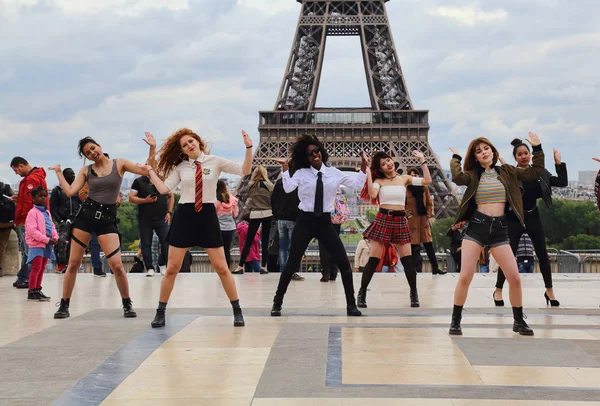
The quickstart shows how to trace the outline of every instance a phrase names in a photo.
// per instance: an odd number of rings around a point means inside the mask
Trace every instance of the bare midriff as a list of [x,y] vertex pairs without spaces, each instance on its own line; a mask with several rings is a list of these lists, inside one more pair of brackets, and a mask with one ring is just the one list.
[[477,210],[482,213],[489,216],[495,217],[499,217],[505,215],[505,207],[506,203],[488,203],[484,204],[477,204]]

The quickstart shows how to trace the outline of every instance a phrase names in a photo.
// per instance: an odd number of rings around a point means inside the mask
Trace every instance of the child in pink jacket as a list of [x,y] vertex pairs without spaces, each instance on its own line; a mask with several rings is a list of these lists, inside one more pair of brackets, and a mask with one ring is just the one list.
[[[248,256],[246,258],[244,270],[238,270],[231,272],[235,274],[241,274],[245,272],[258,272],[263,273],[260,262],[260,249],[259,244],[261,236],[261,232],[259,230],[254,237]],[[249,217],[247,213],[243,220],[237,226],[236,230],[238,234],[240,250],[243,247],[247,237],[249,225],[247,221]]]
[[56,260],[53,247],[58,241],[58,235],[51,218],[50,212],[46,206],[47,192],[43,187],[37,187],[31,191],[32,199],[34,205],[27,215],[25,224],[26,232],[26,241],[29,248],[28,255],[28,263],[31,263],[31,270],[29,280],[28,301],[49,301],[50,297],[45,296],[42,292],[42,287],[41,285],[44,273],[48,260]]

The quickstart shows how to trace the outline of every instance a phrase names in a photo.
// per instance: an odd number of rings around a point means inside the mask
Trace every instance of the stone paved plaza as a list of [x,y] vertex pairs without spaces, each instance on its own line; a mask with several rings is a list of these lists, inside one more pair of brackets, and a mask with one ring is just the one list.
[[[268,316],[279,274],[236,276],[247,327],[234,329],[229,303],[215,274],[180,274],[169,306],[166,329],[150,329],[160,287],[160,276],[130,275],[132,298],[139,318],[123,319],[118,293],[112,277],[100,278],[80,273],[71,304],[71,318],[64,320],[52,319],[61,290],[63,275],[46,274],[43,291],[53,299],[50,303],[26,302],[26,291],[12,288],[13,277],[0,278],[0,303],[4,312],[0,320],[0,405],[225,405],[229,406],[412,405],[600,405],[600,275],[587,274],[554,275],[556,296],[561,302],[561,308],[545,307],[543,281],[539,274],[523,275],[525,312],[536,337],[522,337],[512,332],[511,307],[494,308],[492,298],[495,275],[476,274],[464,312],[462,337],[448,337],[453,291],[458,275],[418,275],[421,309],[409,308],[408,287],[403,274],[376,274],[368,296],[369,307],[361,318],[346,317],[342,282],[319,283],[320,275],[308,274],[305,281],[291,283],[280,319]],[[361,275],[354,274],[356,287]]]

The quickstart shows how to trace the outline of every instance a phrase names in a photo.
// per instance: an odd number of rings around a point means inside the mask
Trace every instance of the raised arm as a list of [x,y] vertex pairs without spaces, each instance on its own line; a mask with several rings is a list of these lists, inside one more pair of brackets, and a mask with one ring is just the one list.
[[[365,152],[361,150],[361,169],[357,176],[352,175],[348,174],[343,174],[338,184],[357,189],[361,189],[367,179],[366,171],[368,164],[368,159]],[[342,173],[341,171],[338,172]]]
[[60,163],[47,169],[55,171],[58,180],[61,187],[67,196],[71,197],[76,195],[82,187],[83,187],[87,180],[87,166],[81,169],[72,184],[69,184],[64,177]]
[[138,165],[126,159],[118,158],[117,161],[117,166],[122,177],[126,171],[138,175],[148,176],[148,170],[146,166]]
[[252,141],[247,133],[242,129],[243,140],[246,147],[246,151],[244,161],[242,165],[242,170],[244,175],[249,175],[252,170],[252,162],[253,158]]
[[568,176],[567,171],[566,164],[561,161],[561,155],[559,151],[553,148],[554,159],[557,176],[550,176],[550,180],[551,186],[560,187],[564,187],[568,186]]
[[528,134],[530,138],[525,140],[531,144],[532,148],[533,155],[532,160],[532,166],[525,168],[515,168],[517,179],[521,181],[533,181],[539,179],[544,173],[545,169],[544,154],[539,137],[535,133],[529,132]]
[[294,176],[290,176],[289,171],[288,163],[287,159],[283,158],[273,158],[273,160],[281,164],[283,188],[286,193],[290,193],[294,191],[299,185],[300,171],[297,171]]
[[415,150],[412,153],[412,155],[418,158],[423,172],[423,176],[419,182],[413,183],[413,177],[411,176],[408,177],[408,184],[418,184],[423,186],[431,184],[432,180],[427,164],[425,163],[425,159],[424,155],[421,151]]
[[450,162],[450,166],[452,177],[452,181],[456,184],[460,186],[469,185],[472,176],[468,173],[463,172],[461,164],[462,158],[458,153],[455,148],[449,148],[453,154],[453,156]]
[[143,140],[149,147],[148,159],[147,159],[146,163],[154,168],[156,168],[156,146],[157,146],[155,137],[149,132],[145,132],[145,138],[143,138]]

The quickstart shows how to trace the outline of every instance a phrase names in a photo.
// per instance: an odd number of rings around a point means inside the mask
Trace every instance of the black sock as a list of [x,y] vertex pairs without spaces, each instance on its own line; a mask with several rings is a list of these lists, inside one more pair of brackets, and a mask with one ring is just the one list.
[[232,306],[232,308],[237,309],[235,308],[240,308],[239,299],[236,300],[232,301],[230,301],[230,302]]
[[371,281],[373,276],[380,261],[380,258],[374,257],[370,257],[364,269],[362,274],[361,285],[361,291],[366,291],[368,286]]
[[412,257],[410,255],[400,258],[402,264],[404,268],[405,275],[409,284],[411,291],[416,291],[417,287],[417,279],[416,270],[413,264]]
[[164,310],[162,311],[166,310],[167,304],[167,302],[160,302],[159,300],[158,306],[158,310]]

